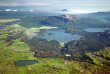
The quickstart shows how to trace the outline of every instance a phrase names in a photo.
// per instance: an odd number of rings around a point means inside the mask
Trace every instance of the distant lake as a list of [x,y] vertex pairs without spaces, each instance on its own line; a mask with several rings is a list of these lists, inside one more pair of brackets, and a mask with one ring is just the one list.
[[30,65],[32,65],[39,62],[35,60],[20,60],[16,62],[16,65],[19,66]]
[[84,29],[84,31],[91,32],[104,32],[104,30],[106,30],[110,29],[110,28],[86,28],[88,29]]
[[65,33],[65,31],[63,30],[47,30],[47,31],[44,35],[38,36],[36,36],[36,37],[49,40],[57,40],[59,42],[65,43],[69,42],[73,40],[77,40],[81,38],[81,35],[75,34],[73,35],[69,33]]

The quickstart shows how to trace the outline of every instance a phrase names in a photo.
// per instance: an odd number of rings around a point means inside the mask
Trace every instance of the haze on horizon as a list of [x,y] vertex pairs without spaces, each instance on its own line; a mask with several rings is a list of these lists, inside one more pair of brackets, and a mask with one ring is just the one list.
[[89,13],[103,11],[110,11],[110,0],[32,0],[28,1],[26,0],[0,0],[0,4],[1,8],[3,6],[10,6],[14,7],[19,6],[25,6],[32,7],[31,9],[41,10],[42,11],[55,12],[62,13],[61,11],[61,10],[66,9],[69,11],[63,12],[64,13]]

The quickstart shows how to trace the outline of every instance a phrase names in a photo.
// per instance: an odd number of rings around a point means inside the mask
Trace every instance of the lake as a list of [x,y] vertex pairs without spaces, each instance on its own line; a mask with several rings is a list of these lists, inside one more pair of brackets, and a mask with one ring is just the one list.
[[110,29],[110,28],[86,28],[88,29],[84,29],[84,31],[91,32],[104,32],[104,30],[106,30]]
[[30,65],[32,65],[39,62],[35,60],[20,60],[16,62],[16,65],[19,66]]
[[73,35],[69,33],[65,33],[65,31],[63,30],[47,30],[47,31],[44,35],[36,36],[36,37],[49,40],[57,40],[58,42],[65,43],[69,42],[73,40],[77,40],[81,38],[82,36],[77,34],[73,34]]

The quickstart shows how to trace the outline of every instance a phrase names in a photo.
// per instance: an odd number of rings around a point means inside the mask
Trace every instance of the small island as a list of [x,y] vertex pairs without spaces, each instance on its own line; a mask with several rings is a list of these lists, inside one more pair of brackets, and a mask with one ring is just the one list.
[[50,33],[47,35],[54,35],[56,34]]

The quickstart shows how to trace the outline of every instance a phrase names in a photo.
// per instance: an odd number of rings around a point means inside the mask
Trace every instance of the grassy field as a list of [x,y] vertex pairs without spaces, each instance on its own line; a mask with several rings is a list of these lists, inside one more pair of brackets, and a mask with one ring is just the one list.
[[6,23],[16,21],[21,19],[0,19],[0,23]]

